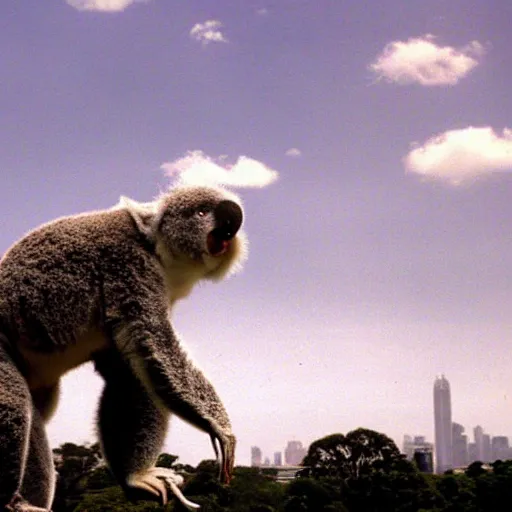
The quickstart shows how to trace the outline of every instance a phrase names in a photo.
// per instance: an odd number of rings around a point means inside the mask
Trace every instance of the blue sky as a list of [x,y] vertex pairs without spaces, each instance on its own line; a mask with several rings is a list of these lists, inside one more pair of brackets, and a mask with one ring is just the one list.
[[[173,311],[174,323],[191,353],[215,384],[231,415],[239,441],[238,462],[249,463],[250,445],[257,444],[269,456],[294,438],[308,443],[321,436],[362,426],[385,432],[400,443],[404,433],[433,436],[432,386],[436,374],[445,373],[451,384],[454,419],[469,430],[480,423],[490,435],[512,435],[512,350],[512,241],[509,224],[512,213],[512,100],[509,93],[512,4],[506,0],[401,1],[283,0],[279,1],[75,0],[4,0],[0,6],[0,153],[2,221],[0,248],[2,252],[31,228],[59,216],[112,206],[122,194],[146,202],[170,183],[161,168],[196,150],[222,165],[244,155],[278,172],[279,180],[264,189],[241,189],[251,253],[244,272],[219,285],[204,285]],[[64,378],[61,405],[49,428],[52,443],[93,441],[93,416],[101,382],[87,366]],[[176,419],[165,447],[191,464],[212,455],[207,437]]]

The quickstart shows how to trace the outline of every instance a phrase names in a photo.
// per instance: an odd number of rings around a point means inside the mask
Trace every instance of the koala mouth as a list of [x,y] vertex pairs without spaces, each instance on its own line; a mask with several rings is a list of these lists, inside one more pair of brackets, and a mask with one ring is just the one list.
[[211,256],[220,256],[227,252],[229,248],[232,236],[230,236],[225,232],[217,228],[210,232],[207,237],[207,247],[208,251]]

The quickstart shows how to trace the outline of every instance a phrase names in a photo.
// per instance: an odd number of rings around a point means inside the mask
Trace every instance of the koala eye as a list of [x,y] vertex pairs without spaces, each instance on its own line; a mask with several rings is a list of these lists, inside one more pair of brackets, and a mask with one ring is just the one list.
[[197,209],[196,215],[200,217],[204,217],[206,214],[205,210],[201,209],[199,209],[198,211]]

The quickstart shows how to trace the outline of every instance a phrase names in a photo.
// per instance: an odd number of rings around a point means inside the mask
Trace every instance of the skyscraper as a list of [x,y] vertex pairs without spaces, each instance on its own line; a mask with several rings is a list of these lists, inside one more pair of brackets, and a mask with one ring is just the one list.
[[299,441],[288,441],[287,446],[284,451],[285,457],[285,463],[288,465],[300,465],[300,464],[307,453],[307,449],[303,447],[302,443]]
[[473,429],[475,446],[476,446],[476,460],[481,462],[485,462],[484,457],[484,429],[479,425]]
[[252,446],[251,449],[251,466],[257,466],[255,467],[261,466],[262,462],[262,453],[260,448],[256,446]]
[[450,386],[448,381],[443,374],[442,376],[436,378],[434,384],[434,410],[435,434],[436,473],[441,473],[453,467],[452,450],[452,425],[451,402]]
[[494,461],[499,459],[504,460],[511,458],[512,454],[509,445],[509,439],[505,436],[494,436],[491,441],[492,447],[492,455],[491,460]]
[[467,437],[464,433],[464,427],[459,424],[454,422],[452,425],[452,436],[453,456],[452,463],[455,468],[459,467],[463,467],[468,465],[468,441]]

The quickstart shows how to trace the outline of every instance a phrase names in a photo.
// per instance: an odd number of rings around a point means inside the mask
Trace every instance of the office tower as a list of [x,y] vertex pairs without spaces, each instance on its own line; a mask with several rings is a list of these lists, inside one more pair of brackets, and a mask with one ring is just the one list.
[[452,437],[453,457],[452,461],[453,467],[457,468],[464,467],[468,465],[468,442],[467,437],[464,433],[464,427],[459,424],[454,422],[452,425]]
[[251,449],[251,466],[261,466],[262,464],[262,453],[260,448],[256,446],[252,446]]
[[277,466],[282,466],[282,453],[280,452],[275,452],[274,455],[274,465]]
[[289,441],[284,451],[285,455],[285,463],[288,465],[300,465],[307,452],[300,441]]
[[506,460],[511,458],[511,451],[509,445],[509,441],[508,437],[504,436],[493,436],[491,443],[491,459],[493,462],[497,460]]
[[434,410],[435,432],[436,473],[441,473],[453,467],[452,456],[452,428],[451,399],[449,381],[443,376],[437,377],[434,383]]
[[481,426],[476,426],[473,430],[474,436],[474,440],[476,452],[475,456],[477,461],[484,462],[484,439],[483,441],[484,431]]

